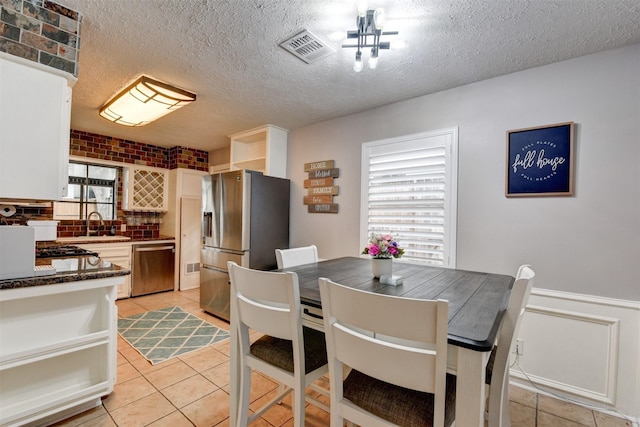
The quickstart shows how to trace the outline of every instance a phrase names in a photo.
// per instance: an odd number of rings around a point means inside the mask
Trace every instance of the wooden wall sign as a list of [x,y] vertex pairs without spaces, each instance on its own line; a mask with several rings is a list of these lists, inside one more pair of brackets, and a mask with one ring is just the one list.
[[322,170],[317,170],[309,171],[308,174],[309,179],[324,178],[331,177],[335,178],[339,177],[339,169],[335,168],[330,169]]
[[313,187],[308,189],[308,195],[338,195],[339,191],[339,187],[337,186],[333,186],[329,187]]
[[307,188],[307,195],[303,197],[303,203],[308,206],[308,213],[338,213],[338,204],[333,203],[333,197],[339,194],[339,187],[334,184],[334,180],[339,177],[339,169],[335,167],[335,160],[325,160],[316,162],[304,163],[304,171],[308,173],[308,178],[304,182],[304,188]]
[[316,204],[314,205],[308,205],[308,213],[338,213],[338,204]]
[[314,170],[319,170],[330,169],[334,168],[335,162],[332,160],[326,160],[328,161],[313,162],[309,163],[305,163],[304,167],[304,171],[307,172]]
[[304,188],[332,186],[334,178],[320,178],[316,179],[310,179],[304,180]]

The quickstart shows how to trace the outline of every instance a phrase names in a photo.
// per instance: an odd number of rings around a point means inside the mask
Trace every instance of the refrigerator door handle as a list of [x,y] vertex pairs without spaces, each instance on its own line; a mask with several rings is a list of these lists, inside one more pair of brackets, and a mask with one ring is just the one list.
[[219,186],[217,187],[219,204],[218,215],[219,215],[217,223],[218,229],[218,244],[221,245],[224,240],[224,220],[225,216],[223,213],[228,208],[224,205],[225,195],[225,185],[224,180],[221,175],[219,178]]
[[212,238],[212,229],[213,213],[211,212],[204,212],[203,217],[202,230],[203,242],[208,238]]

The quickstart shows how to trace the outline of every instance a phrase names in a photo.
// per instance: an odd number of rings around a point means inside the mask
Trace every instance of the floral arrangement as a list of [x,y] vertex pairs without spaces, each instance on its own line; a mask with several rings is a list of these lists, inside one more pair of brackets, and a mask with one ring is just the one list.
[[404,250],[399,246],[398,242],[394,240],[393,236],[389,234],[372,234],[368,245],[363,250],[362,254],[366,254],[371,256],[375,259],[380,259],[399,258],[404,254]]

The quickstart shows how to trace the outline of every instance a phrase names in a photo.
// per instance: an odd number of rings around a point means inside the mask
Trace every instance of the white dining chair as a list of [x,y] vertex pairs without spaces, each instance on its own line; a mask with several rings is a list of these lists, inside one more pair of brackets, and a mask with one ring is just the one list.
[[[329,412],[329,406],[310,396],[305,396],[305,388],[328,372],[327,356],[324,333],[302,326],[299,287],[297,274],[290,272],[267,272],[242,267],[233,262],[228,262],[231,286],[231,301],[238,319],[231,319],[235,329],[231,333],[237,334],[239,346],[240,385],[238,406],[237,427],[244,427],[260,416],[274,404],[280,402],[285,395],[293,390],[293,401],[292,405],[295,427],[304,427],[305,400]],[[252,369],[263,373],[284,385],[284,390],[249,416],[249,406]],[[253,330],[265,334],[254,342],[250,343],[250,334]]]
[[509,376],[509,356],[518,332],[520,324],[533,284],[535,274],[529,265],[524,265],[519,268],[511,293],[507,309],[502,321],[498,337],[497,345],[492,352],[487,367],[487,383],[489,387],[488,420],[489,427],[497,427],[510,426],[510,420],[508,394]]
[[[370,293],[340,285],[323,277],[319,281],[329,362],[331,421],[331,427],[342,427],[345,420],[363,426],[450,426],[454,419],[455,403],[455,376],[446,375],[448,318],[448,301],[420,300]],[[342,372],[345,368],[350,371],[345,379]]]
[[309,245],[309,246],[286,249],[275,249],[278,270],[280,269],[286,268],[304,264],[318,262],[318,257],[316,245]]

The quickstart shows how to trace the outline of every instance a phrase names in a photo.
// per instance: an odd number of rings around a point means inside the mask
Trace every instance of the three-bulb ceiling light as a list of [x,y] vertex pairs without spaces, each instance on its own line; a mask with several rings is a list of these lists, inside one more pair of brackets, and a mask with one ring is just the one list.
[[131,127],[143,126],[159,118],[188,104],[196,99],[196,94],[187,91],[153,79],[143,75],[110,100],[99,110],[99,114],[104,118],[115,123]]
[[380,37],[384,35],[397,35],[398,31],[382,31],[385,21],[385,13],[383,8],[378,8],[374,10],[367,9],[366,4],[362,1],[358,2],[357,30],[351,31],[347,31],[347,39],[357,38],[357,44],[343,44],[342,48],[357,48],[354,65],[353,67],[354,71],[359,72],[363,69],[362,52],[362,48],[371,48],[370,58],[368,62],[369,68],[373,69],[377,68],[379,49],[390,49],[390,42],[380,42]]

